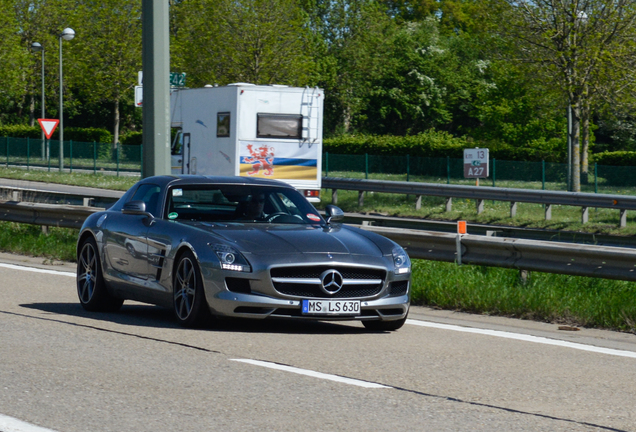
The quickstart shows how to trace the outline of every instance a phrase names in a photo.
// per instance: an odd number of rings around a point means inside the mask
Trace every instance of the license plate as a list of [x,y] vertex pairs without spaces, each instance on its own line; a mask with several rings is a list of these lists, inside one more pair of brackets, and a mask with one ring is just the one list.
[[302,300],[302,313],[305,315],[360,315],[360,301],[342,300]]

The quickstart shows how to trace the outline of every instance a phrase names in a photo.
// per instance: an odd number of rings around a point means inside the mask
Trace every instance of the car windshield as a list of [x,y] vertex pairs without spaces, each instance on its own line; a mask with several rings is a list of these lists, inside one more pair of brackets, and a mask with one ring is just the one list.
[[165,217],[170,220],[216,222],[243,222],[289,224],[319,224],[324,222],[315,208],[299,193],[295,189],[245,185],[190,185],[174,187],[169,190]]

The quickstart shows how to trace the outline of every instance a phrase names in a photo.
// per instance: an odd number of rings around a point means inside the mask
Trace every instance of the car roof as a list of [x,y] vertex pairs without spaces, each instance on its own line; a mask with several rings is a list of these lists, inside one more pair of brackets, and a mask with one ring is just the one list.
[[292,188],[289,184],[280,181],[267,179],[253,178],[249,177],[215,176],[189,175],[163,175],[145,178],[138,183],[150,183],[159,185],[163,188],[169,186],[175,186],[217,184],[245,185],[268,186],[272,186]]

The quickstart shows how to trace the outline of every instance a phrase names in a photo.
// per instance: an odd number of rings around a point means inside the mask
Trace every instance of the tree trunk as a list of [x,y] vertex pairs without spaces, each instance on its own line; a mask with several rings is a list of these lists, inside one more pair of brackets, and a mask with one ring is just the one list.
[[580,192],[580,138],[581,114],[580,101],[572,103],[572,162],[571,160],[572,168],[572,192]]
[[588,174],[589,162],[588,155],[590,131],[589,132],[590,114],[590,108],[588,99],[587,98],[582,102],[581,137],[581,183],[585,185],[588,184]]
[[119,141],[120,119],[119,99],[114,102],[114,110],[113,137],[113,150],[116,151],[117,149],[117,145]]
[[29,114],[29,124],[32,128],[33,127],[35,123],[35,99],[34,95],[30,95]]

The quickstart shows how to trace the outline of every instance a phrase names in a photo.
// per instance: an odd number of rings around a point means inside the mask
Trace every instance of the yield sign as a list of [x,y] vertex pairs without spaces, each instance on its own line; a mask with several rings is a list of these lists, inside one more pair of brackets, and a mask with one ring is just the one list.
[[59,124],[59,120],[55,119],[38,119],[38,121],[47,139],[50,139],[54,131],[58,125]]

